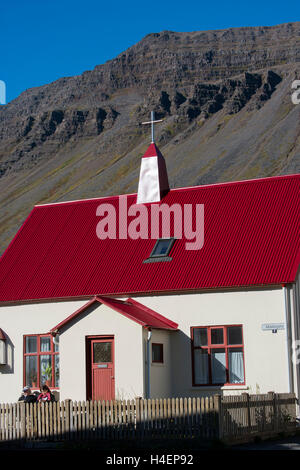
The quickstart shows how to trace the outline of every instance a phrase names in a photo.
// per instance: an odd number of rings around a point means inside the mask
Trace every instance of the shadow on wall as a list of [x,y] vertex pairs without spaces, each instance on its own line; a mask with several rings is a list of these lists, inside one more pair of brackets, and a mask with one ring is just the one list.
[[[195,372],[196,367],[205,366],[205,359],[199,355],[197,359],[198,363],[197,364],[193,356],[191,337],[181,331],[177,331],[171,338],[171,369],[172,397],[193,397],[212,396],[218,394],[223,396],[224,394],[223,385],[193,385],[193,367]],[[224,366],[225,353],[222,351],[219,355],[215,354],[213,365],[216,376],[222,377],[225,373],[226,369]],[[240,360],[243,367],[243,361],[241,357],[239,357]],[[231,376],[235,374],[231,371]],[[238,376],[236,380],[238,385]]]

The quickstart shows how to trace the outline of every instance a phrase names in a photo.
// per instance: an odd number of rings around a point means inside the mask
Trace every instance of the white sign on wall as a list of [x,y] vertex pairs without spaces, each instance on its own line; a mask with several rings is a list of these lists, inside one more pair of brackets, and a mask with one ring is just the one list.
[[285,324],[283,323],[265,323],[267,324],[262,324],[262,330],[264,331],[268,331],[270,330],[276,332],[278,330],[284,330],[285,328]]

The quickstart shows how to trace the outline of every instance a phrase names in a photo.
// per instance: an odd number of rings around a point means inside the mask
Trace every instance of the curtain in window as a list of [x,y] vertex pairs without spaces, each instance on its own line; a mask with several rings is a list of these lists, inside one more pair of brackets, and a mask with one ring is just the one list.
[[212,378],[212,383],[217,384],[222,383],[226,383],[226,359],[225,350],[223,349],[214,349],[211,353]]
[[47,352],[51,351],[51,341],[50,337],[41,337],[40,340],[40,351],[43,352]]
[[194,352],[194,361],[195,379],[195,383],[198,384],[205,384],[209,383],[208,362],[208,357],[207,350],[199,349],[195,349]]
[[234,348],[229,350],[229,379],[230,383],[243,383],[244,381],[244,366],[243,353],[242,349],[238,349]]

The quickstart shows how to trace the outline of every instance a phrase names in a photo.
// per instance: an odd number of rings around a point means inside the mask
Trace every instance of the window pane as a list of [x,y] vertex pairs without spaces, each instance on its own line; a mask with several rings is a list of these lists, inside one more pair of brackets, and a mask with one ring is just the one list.
[[168,249],[170,245],[172,240],[168,239],[164,240],[159,240],[152,254],[152,256],[165,255],[168,251]]
[[55,373],[54,376],[54,385],[55,387],[59,387],[59,356],[58,354],[54,356]]
[[111,342],[102,342],[100,343],[94,343],[93,346],[93,351],[94,355],[93,362],[96,363],[108,362],[112,362],[111,351]]
[[35,387],[38,385],[37,382],[37,356],[26,356],[26,360],[25,365],[26,368],[25,373],[25,378],[26,384],[24,385],[27,385],[31,387]]
[[208,362],[208,351],[205,349],[197,349],[195,350],[194,351],[194,370],[195,384],[207,384],[209,383]]
[[193,329],[194,337],[194,346],[207,346],[207,328],[195,328]]
[[224,343],[223,334],[223,329],[219,328],[216,328],[211,330],[211,343],[214,344],[222,344]]
[[41,355],[40,358],[40,377],[41,385],[43,385],[47,383],[48,386],[52,385],[52,372],[51,355]]
[[51,338],[49,337],[41,337],[40,340],[40,348],[41,352],[50,351],[51,351]]
[[158,362],[162,363],[163,361],[163,344],[152,344],[152,361],[154,362]]
[[35,336],[27,336],[26,339],[26,353],[36,353],[37,351],[37,337]]
[[240,344],[240,346],[243,342],[242,337],[242,327],[238,326],[234,327],[228,327],[228,344],[231,345]]
[[244,383],[244,365],[243,350],[240,348],[230,348],[229,351],[229,379],[230,383]]
[[212,383],[215,384],[221,384],[226,383],[226,361],[225,350],[223,349],[215,349],[211,351],[212,371]]
[[59,352],[59,337],[58,334],[55,338],[54,346],[54,350],[55,352]]

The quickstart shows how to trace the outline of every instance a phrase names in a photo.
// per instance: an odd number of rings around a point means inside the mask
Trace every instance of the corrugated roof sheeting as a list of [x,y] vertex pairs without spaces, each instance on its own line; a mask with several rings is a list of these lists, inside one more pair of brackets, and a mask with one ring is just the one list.
[[[183,209],[185,204],[192,204],[195,213],[195,204],[204,204],[204,247],[199,250],[186,250],[186,238],[176,240],[170,254],[172,261],[164,262],[142,263],[149,256],[156,240],[151,239],[99,240],[96,235],[96,226],[100,219],[96,215],[96,208],[103,202],[113,204],[118,213],[118,197],[96,199],[40,206],[35,207],[0,260],[0,301],[30,300],[115,294],[122,295],[138,293],[278,284],[294,282],[299,262],[299,188],[300,174],[247,181],[171,190],[161,202],[171,206],[178,203]],[[135,203],[137,195],[128,195],[128,206]],[[149,215],[152,206],[160,203],[146,204]]]

